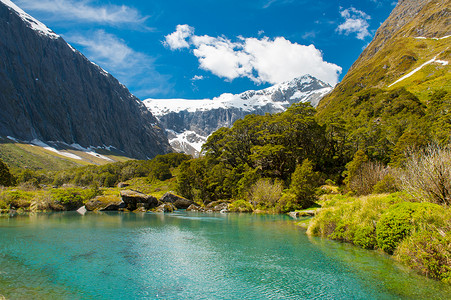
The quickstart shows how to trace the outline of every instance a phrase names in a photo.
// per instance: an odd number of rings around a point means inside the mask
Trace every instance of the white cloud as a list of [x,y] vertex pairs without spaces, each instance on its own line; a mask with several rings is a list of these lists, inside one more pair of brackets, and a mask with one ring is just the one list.
[[271,39],[267,37],[259,38],[250,38],[238,37],[236,43],[225,37],[198,36],[194,34],[194,29],[186,25],[179,25],[174,33],[167,36],[180,36],[179,32],[188,32],[179,30],[180,26],[184,28],[190,28],[189,36],[181,36],[185,44],[176,39],[176,44],[184,47],[171,47],[166,38],[166,43],[173,49],[188,48],[187,44],[192,49],[192,53],[198,58],[200,68],[230,81],[240,77],[246,77],[257,83],[269,83],[274,84],[289,80],[307,74],[314,76],[333,85],[337,84],[342,68],[334,64],[324,61],[321,52],[313,45],[307,46],[294,43],[282,37]]
[[139,11],[133,8],[123,5],[112,5],[94,6],[90,0],[38,0],[17,0],[18,5],[25,9],[40,11],[53,14],[59,18],[67,20],[74,20],[94,23],[109,24],[141,24],[148,18],[141,15]]
[[189,44],[186,40],[186,39],[194,34],[194,28],[191,27],[187,25],[177,25],[176,30],[176,31],[169,35],[165,36],[165,40],[164,44],[169,47],[172,50],[185,48],[189,48]]
[[146,54],[138,52],[130,48],[125,42],[114,35],[107,33],[103,30],[98,30],[90,34],[77,34],[64,36],[69,42],[83,47],[83,53],[92,61],[101,66],[111,73],[123,83],[126,85],[135,85],[135,93],[144,96],[157,92],[161,93],[168,89],[167,82],[167,78],[157,72],[154,68],[154,59]]
[[345,19],[345,22],[341,24],[337,27],[337,31],[341,34],[350,35],[348,34],[356,33],[356,37],[361,40],[363,40],[367,37],[372,35],[368,32],[369,23],[366,21],[372,18],[364,12],[356,9],[353,7],[351,7],[347,9],[341,9],[340,12],[341,16]]
[[190,80],[195,81],[202,80],[206,78],[202,75],[196,75]]

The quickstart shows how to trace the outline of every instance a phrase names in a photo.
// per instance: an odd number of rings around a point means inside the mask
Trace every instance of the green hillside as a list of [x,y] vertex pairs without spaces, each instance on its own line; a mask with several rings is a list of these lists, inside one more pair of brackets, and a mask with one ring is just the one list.
[[[109,160],[103,159],[79,150],[70,147],[66,147],[57,153],[35,145],[19,142],[15,142],[9,139],[1,138],[0,136],[0,158],[12,169],[19,169],[42,170],[56,171],[76,167],[90,165],[103,165],[108,163],[128,160],[130,159],[113,152],[105,150],[96,150],[97,153],[108,158]],[[77,159],[60,154],[61,153],[74,155]]]
[[[401,1],[377,32],[374,39],[363,52],[334,91],[319,103],[317,117],[320,122],[329,126],[339,124],[347,133],[348,146],[355,150],[364,149],[371,158],[388,162],[396,161],[397,155],[408,147],[432,142],[442,144],[450,143],[451,123],[451,75],[449,62],[451,61],[450,44],[451,25],[449,21],[451,1],[421,0],[419,1]],[[407,14],[412,18],[405,18]]]

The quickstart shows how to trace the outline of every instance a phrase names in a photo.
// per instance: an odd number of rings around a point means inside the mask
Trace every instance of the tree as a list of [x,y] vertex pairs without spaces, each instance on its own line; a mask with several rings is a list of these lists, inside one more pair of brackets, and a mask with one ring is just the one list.
[[14,181],[14,178],[10,172],[8,167],[0,158],[0,186],[9,186],[13,185]]
[[289,192],[295,195],[298,203],[301,207],[306,208],[312,205],[316,199],[316,195],[315,192],[319,185],[319,175],[316,171],[314,173],[313,164],[309,159],[305,159],[301,165],[298,164],[292,176]]

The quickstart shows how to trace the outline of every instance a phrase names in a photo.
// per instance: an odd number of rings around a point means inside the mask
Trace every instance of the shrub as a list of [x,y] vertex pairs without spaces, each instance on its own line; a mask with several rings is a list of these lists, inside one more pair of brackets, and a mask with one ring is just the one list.
[[5,205],[9,206],[10,208],[14,208],[16,209],[21,208],[25,209],[29,208],[32,201],[33,201],[34,195],[33,193],[19,190],[7,190],[3,192],[2,192],[0,197],[3,201]]
[[348,180],[348,189],[354,192],[358,195],[367,195],[372,193],[376,184],[378,189],[382,189],[387,182],[390,170],[389,167],[385,167],[381,162],[374,162],[368,161],[363,163],[359,167]]
[[273,208],[280,198],[281,198],[283,189],[283,185],[280,181],[264,178],[256,182],[251,188],[249,192],[249,196],[250,200],[254,207],[265,208]]
[[402,201],[398,193],[389,195],[375,195],[369,196],[353,197],[338,195],[324,195],[321,203],[323,207],[317,214],[311,222],[308,228],[307,233],[311,235],[317,235],[326,237],[337,240],[350,242],[363,248],[372,249],[377,246],[376,237],[376,223],[387,208],[394,204]]
[[72,188],[65,189],[55,189],[51,191],[51,196],[53,201],[55,205],[53,208],[57,210],[73,210],[77,209],[83,205],[83,200],[80,189]]
[[424,226],[423,228],[414,233],[400,244],[395,252],[395,258],[405,264],[410,266],[418,271],[418,272],[431,278],[437,279],[447,283],[451,283],[451,235],[449,227],[446,232],[435,226]]
[[228,209],[229,211],[234,212],[253,212],[253,208],[251,204],[247,201],[243,200],[238,200],[229,204]]
[[391,207],[383,214],[377,223],[376,234],[377,243],[379,248],[392,255],[398,245],[405,237],[409,236],[418,225],[425,222],[434,215],[435,212],[440,211],[441,207],[437,205],[429,203],[422,203],[402,202]]
[[277,211],[280,213],[286,213],[288,212],[297,210],[302,209],[302,205],[300,205],[297,196],[291,193],[285,193],[278,202],[277,205]]
[[447,148],[443,148],[431,146],[421,153],[412,153],[406,164],[404,171],[401,177],[401,187],[406,191],[413,196],[426,201],[443,205],[451,205],[451,149]]
[[373,193],[377,194],[388,193],[393,193],[399,191],[397,179],[390,173],[388,173],[379,181],[374,185],[373,189]]
[[90,189],[70,188],[55,189],[51,190],[51,198],[53,202],[53,208],[56,210],[73,210],[77,209],[83,205],[87,201],[97,196],[102,194],[100,190],[96,187]]

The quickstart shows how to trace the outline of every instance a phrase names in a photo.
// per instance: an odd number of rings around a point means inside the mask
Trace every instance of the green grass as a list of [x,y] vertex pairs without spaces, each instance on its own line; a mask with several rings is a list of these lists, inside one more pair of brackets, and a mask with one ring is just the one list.
[[[94,156],[81,151],[68,148],[63,151],[74,154],[82,158],[81,160],[68,157],[59,154],[45,149],[41,147],[29,144],[16,142],[6,139],[0,137],[0,158],[12,169],[22,169],[41,170],[56,171],[89,165],[103,165],[111,162]],[[98,149],[96,153],[106,156],[114,161],[126,161],[131,159],[116,153],[101,149]]]
[[304,227],[308,225],[307,234],[325,237],[332,239],[351,243],[366,249],[379,249],[393,255],[394,258],[420,273],[432,278],[451,283],[451,220],[451,208],[426,202],[422,203],[409,201],[413,200],[403,192],[392,194],[384,194],[355,197],[344,195],[324,195],[320,202],[323,206],[313,219],[300,221],[300,225]]

